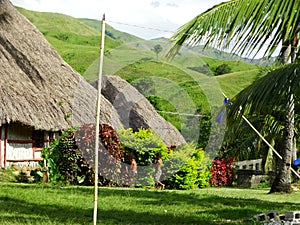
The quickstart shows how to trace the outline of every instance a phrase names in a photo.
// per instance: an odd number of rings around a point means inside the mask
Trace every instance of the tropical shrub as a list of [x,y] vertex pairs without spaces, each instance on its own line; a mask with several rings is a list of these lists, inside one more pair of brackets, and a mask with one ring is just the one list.
[[209,166],[209,159],[205,157],[205,152],[201,149],[196,149],[193,144],[185,144],[172,151],[170,155],[166,160],[164,164],[167,169],[170,176],[166,182],[168,188],[181,189],[193,189],[201,187],[207,187],[209,184],[210,175]]
[[[155,162],[156,158],[156,154],[159,152],[162,156],[162,160],[168,157],[170,151],[164,143],[160,137],[159,137],[149,129],[145,129],[141,128],[134,132],[132,128],[126,129],[122,129],[117,132],[119,133],[122,145],[125,150],[125,156],[133,155],[139,167],[138,170],[138,174],[135,181],[137,185],[153,185],[154,181],[152,176],[154,172],[154,168],[152,167],[150,162]],[[125,157],[125,162],[129,163],[128,162],[128,157]]]
[[89,178],[88,173],[90,176],[93,174],[87,163],[83,158],[80,151],[77,146],[75,140],[74,132],[75,128],[71,128],[62,133],[60,138],[51,143],[49,147],[45,148],[42,152],[42,157],[46,160],[46,165],[40,165],[43,167],[47,166],[49,171],[49,178],[50,182],[56,183],[77,184],[88,184],[91,182],[88,182]]
[[[49,170],[49,176],[50,182],[57,183],[59,182],[67,184],[79,184],[90,185],[94,184],[94,170],[95,128],[95,124],[88,124],[75,129],[76,128],[71,128],[66,131],[55,141],[51,143],[49,147],[45,148],[42,152],[42,157],[46,160],[46,165],[41,165],[43,168],[47,166]],[[110,184],[118,184],[122,182],[122,177],[121,162],[124,157],[124,150],[121,146],[118,134],[114,131],[112,127],[106,124],[103,124],[99,126],[100,131],[99,136],[100,140],[99,147],[99,161],[98,168],[101,175],[99,180],[103,185]]]
[[[100,176],[99,182],[103,185],[108,185],[119,186],[123,184],[126,175],[126,171],[123,171],[122,165],[122,161],[124,160],[125,151],[121,144],[120,139],[118,134],[110,125],[106,124],[100,124],[99,127],[99,136],[98,161],[98,168]],[[89,163],[94,169],[95,167],[95,128],[95,124],[86,124],[77,129],[76,130],[76,140],[80,150],[83,156]]]
[[223,158],[220,160],[218,159],[214,160],[210,171],[212,176],[209,182],[211,186],[217,186],[215,187],[226,186],[231,186],[233,183],[234,178],[233,174],[234,170],[233,161],[235,159],[231,158],[227,159],[229,160],[225,160],[225,158]]

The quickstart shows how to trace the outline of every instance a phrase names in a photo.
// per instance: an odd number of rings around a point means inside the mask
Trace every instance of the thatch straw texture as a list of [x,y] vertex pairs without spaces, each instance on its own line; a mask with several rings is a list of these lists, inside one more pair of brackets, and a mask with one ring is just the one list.
[[[37,129],[53,131],[65,129],[71,126],[94,122],[95,118],[95,110],[97,91],[90,85],[76,72],[66,63],[62,59],[52,46],[48,43],[38,29],[29,22],[25,17],[20,14],[8,0],[0,0],[0,109],[0,125],[14,122],[32,126]],[[102,123],[109,123],[115,127],[120,125],[117,114],[114,110],[109,102],[103,97],[102,112],[101,117]]]
[[[61,58],[54,48],[50,45],[38,29],[16,10],[8,0],[0,0],[0,126],[4,124],[17,123],[33,127],[40,130],[55,131],[63,130],[75,125],[79,126],[84,124],[95,123],[95,115],[97,90],[89,84]],[[101,111],[100,122],[111,125],[114,129],[118,129],[122,126],[126,128],[131,127],[137,129],[141,127],[150,128],[161,137],[169,145],[179,145],[186,142],[177,129],[158,115],[150,103],[134,88],[127,82],[116,76],[108,76],[104,80],[103,93],[107,94],[101,98]]]

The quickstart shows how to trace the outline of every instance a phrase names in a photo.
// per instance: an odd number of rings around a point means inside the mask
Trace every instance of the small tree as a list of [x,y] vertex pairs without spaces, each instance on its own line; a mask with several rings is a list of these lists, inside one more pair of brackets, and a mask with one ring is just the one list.
[[221,66],[216,67],[215,71],[215,75],[220,75],[225,74],[231,72],[231,69],[229,65],[225,63],[223,64],[219,65]]
[[156,54],[156,58],[158,62],[158,55],[162,50],[163,49],[161,45],[159,44],[158,44],[154,46],[153,50]]

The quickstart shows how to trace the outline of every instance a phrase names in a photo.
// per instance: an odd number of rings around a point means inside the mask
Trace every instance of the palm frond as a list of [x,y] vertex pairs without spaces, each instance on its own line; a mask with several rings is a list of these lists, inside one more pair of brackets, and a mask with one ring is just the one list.
[[[226,48],[230,47],[232,43],[235,43],[232,49],[233,52],[250,55],[251,54],[257,54],[260,50],[265,49],[265,55],[270,56],[282,42],[291,42],[299,32],[300,11],[300,0],[291,0],[287,1],[277,0],[232,0],[217,5],[202,13],[178,29],[178,31],[169,39],[173,43],[172,47],[167,54],[167,58],[173,58],[184,44],[193,46],[200,44],[208,45],[219,48]],[[267,45],[265,44],[269,41],[272,41]]]
[[233,104],[228,110],[228,122],[235,120],[245,114],[253,114],[272,115],[276,114],[278,117],[278,113],[284,111],[288,100],[289,94],[287,91],[290,87],[291,93],[298,97],[300,93],[300,63],[298,62],[271,71],[251,85],[246,88],[237,95],[233,100]]

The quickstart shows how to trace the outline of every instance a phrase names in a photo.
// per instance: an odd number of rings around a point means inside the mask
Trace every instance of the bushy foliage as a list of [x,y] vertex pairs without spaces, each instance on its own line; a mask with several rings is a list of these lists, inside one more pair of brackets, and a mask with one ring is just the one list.
[[168,189],[192,189],[209,186],[209,180],[211,176],[210,169],[210,161],[202,149],[197,149],[195,145],[191,143],[182,145],[177,147],[175,146],[166,146],[160,138],[149,129],[139,129],[136,133],[131,129],[121,129],[119,133],[122,143],[126,151],[126,155],[132,153],[133,153],[139,166],[138,179],[138,183],[143,184],[149,184],[153,183],[153,176],[154,168],[151,167],[149,161],[155,162],[155,156],[159,151],[162,155],[163,165],[163,174],[162,179]]
[[211,172],[212,176],[209,182],[211,186],[217,186],[215,187],[226,186],[231,186],[233,182],[234,178],[233,174],[234,170],[233,161],[235,159],[231,158],[230,157],[227,161],[224,157],[220,161],[219,159],[213,160],[213,164],[211,168]]
[[128,129],[122,129],[118,131],[123,146],[125,150],[125,155],[133,155],[139,167],[138,175],[135,182],[142,185],[153,185],[154,181],[152,176],[154,172],[154,168],[150,166],[150,162],[155,162],[157,152],[161,153],[163,161],[167,157],[169,153],[169,149],[163,142],[161,138],[159,137],[149,129],[145,129],[141,128],[135,133],[131,128]]
[[[42,156],[46,161],[49,172],[49,176],[50,182],[56,183],[60,182],[68,184],[81,184],[90,185],[94,183],[94,170],[95,128],[95,124],[88,124],[75,129],[76,128],[71,128],[66,131],[55,141],[51,143],[49,147],[45,148],[42,152]],[[101,175],[99,181],[103,184],[118,183],[121,179],[121,160],[123,160],[124,154],[124,149],[121,147],[119,137],[112,127],[106,124],[103,124],[99,126],[100,131],[99,136],[100,140],[99,147],[99,154],[100,158],[98,166]],[[43,168],[46,165],[42,165]]]
[[209,159],[205,157],[205,152],[201,149],[196,149],[193,144],[187,144],[183,145],[171,152],[170,156],[165,160],[164,164],[168,169],[168,173],[170,174],[170,178],[166,182],[168,188],[183,189],[193,189],[201,187],[205,187],[209,186],[210,173],[209,168]]
[[[100,177],[100,182],[104,185],[112,185],[117,186],[121,185],[124,181],[124,177],[125,175],[122,170],[122,162],[124,158],[125,151],[121,145],[120,139],[118,134],[110,125],[106,124],[100,124],[99,127],[99,139],[100,139],[98,151],[98,166]],[[81,152],[86,160],[95,168],[95,162],[94,158],[95,152],[95,124],[86,124],[77,129],[76,130],[76,140]]]
[[121,141],[122,145],[125,149],[126,153],[130,152],[134,154],[136,159],[137,163],[142,166],[149,165],[149,160],[154,160],[157,153],[160,152],[162,155],[162,159],[166,158],[168,154],[168,149],[160,137],[159,137],[149,129],[145,129],[141,128],[135,133],[131,128],[128,129],[122,129],[118,131]]
[[224,63],[225,64],[222,64],[217,67],[216,68],[214,72],[215,72],[215,75],[220,75],[224,74],[229,73],[231,72],[231,68],[228,64]]
[[82,157],[81,153],[76,144],[75,139],[74,132],[74,128],[70,128],[63,133],[60,138],[50,144],[50,146],[46,148],[42,151],[42,157],[46,160],[46,165],[42,165],[42,167],[48,166],[49,172],[49,176],[50,182],[56,183],[60,182],[70,184],[91,184],[93,173],[85,159]]
[[[109,125],[100,125],[100,137],[101,143],[99,147],[99,181],[104,185],[122,185],[126,183],[126,177],[128,176],[129,156],[133,155],[138,165],[138,174],[133,184],[145,186],[154,184],[153,176],[154,170],[150,162],[156,163],[156,153],[161,153],[163,164],[163,174],[162,178],[168,188],[185,189],[191,189],[208,186],[210,177],[209,164],[209,160],[202,149],[197,149],[194,144],[186,144],[178,147],[174,146],[167,147],[160,138],[149,129],[139,129],[136,133],[131,129],[122,129],[117,133]],[[72,128],[66,131],[55,141],[47,148],[43,150],[42,155],[46,160],[49,171],[49,175],[50,181],[55,183],[60,182],[71,184],[82,184],[89,185],[94,183],[94,149],[95,125],[89,124],[76,129]]]

